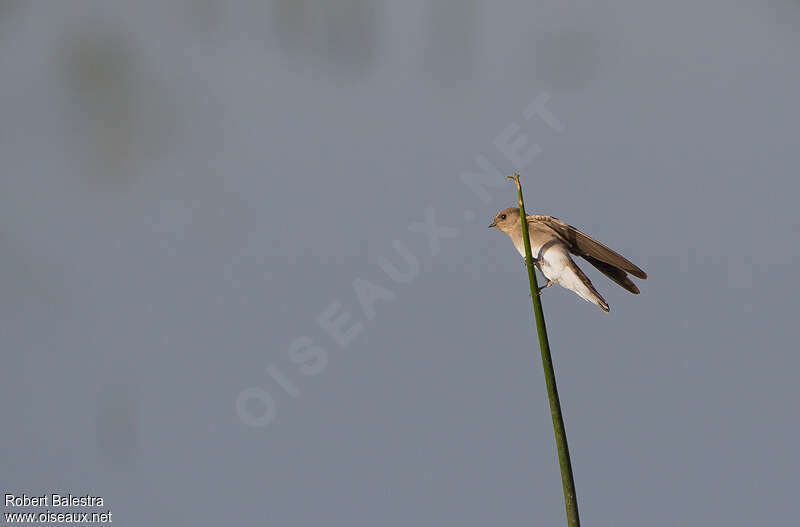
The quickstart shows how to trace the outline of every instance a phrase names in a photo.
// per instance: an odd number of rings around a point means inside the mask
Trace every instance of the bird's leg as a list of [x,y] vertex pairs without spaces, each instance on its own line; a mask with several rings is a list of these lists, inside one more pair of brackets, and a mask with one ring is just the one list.
[[[532,264],[535,268],[540,269],[539,262],[539,261],[536,257],[532,257]],[[522,260],[523,266],[527,271],[527,261],[525,257],[523,256]]]
[[[542,286],[538,287],[537,292],[540,295],[543,290],[549,287],[555,283],[552,280],[548,279],[546,283]],[[530,294],[529,292],[529,296],[531,296]]]
[[[546,288],[551,286],[554,282],[548,279],[545,285],[538,288],[537,293],[541,294],[542,290],[546,289]],[[541,267],[539,265],[539,261],[535,256],[532,260],[533,266],[541,271]],[[527,270],[527,261],[523,258],[523,264]]]

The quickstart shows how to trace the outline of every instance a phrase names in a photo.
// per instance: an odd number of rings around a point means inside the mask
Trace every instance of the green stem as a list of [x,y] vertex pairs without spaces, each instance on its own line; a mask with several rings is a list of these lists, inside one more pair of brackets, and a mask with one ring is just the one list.
[[560,404],[553,365],[541,302],[538,287],[538,283],[534,269],[523,198],[519,173],[508,177],[514,180],[517,186],[522,230],[528,274],[544,372],[548,394],[551,413],[558,453],[565,503],[568,527],[579,527],[580,523],[574,482],[565,429]]

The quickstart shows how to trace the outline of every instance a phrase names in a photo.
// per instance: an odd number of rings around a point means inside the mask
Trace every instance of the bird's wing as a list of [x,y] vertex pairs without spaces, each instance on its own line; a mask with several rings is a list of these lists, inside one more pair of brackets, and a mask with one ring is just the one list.
[[610,278],[628,290],[634,292],[627,284],[629,283],[635,287],[626,276],[622,276],[626,272],[644,280],[648,277],[643,270],[613,250],[572,226],[567,224],[556,218],[544,215],[527,215],[528,225],[543,225],[551,229],[568,244],[570,251],[577,255],[582,256]]
[[631,281],[626,272],[620,269],[588,255],[583,255],[584,260],[585,259],[605,275],[623,288],[634,294],[639,294],[639,288]]

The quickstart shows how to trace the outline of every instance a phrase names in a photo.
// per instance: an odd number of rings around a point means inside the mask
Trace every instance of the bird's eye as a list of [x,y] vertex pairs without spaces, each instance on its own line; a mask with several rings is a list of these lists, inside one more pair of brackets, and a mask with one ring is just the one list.
[[505,220],[507,216],[506,214],[503,214],[499,217],[501,217],[501,219]]

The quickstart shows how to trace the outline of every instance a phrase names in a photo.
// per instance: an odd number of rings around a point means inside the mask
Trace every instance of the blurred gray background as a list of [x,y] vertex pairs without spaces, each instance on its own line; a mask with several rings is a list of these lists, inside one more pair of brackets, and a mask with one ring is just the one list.
[[[609,315],[559,287],[543,296],[576,477],[580,509],[586,525],[757,525],[792,522],[800,489],[797,326],[800,134],[800,5],[790,0],[675,2],[503,1],[275,0],[271,2],[30,2],[2,0],[0,4],[0,398],[0,487],[4,493],[68,492],[103,496],[116,521],[126,525],[560,525],[565,517],[554,442],[523,265],[507,237],[485,227],[498,209],[515,204],[515,189],[502,175],[520,169],[529,211],[555,215],[587,231],[648,270],[635,298],[591,270],[590,275],[613,308]],[[350,341],[341,346],[317,319],[330,307],[349,314]],[[431,240],[419,227],[427,213],[449,230]],[[538,96],[559,126],[524,112]],[[517,167],[502,146],[516,140],[528,157]],[[475,189],[465,184],[482,172],[494,184]],[[406,273],[401,283],[386,275],[387,262]]]

